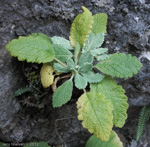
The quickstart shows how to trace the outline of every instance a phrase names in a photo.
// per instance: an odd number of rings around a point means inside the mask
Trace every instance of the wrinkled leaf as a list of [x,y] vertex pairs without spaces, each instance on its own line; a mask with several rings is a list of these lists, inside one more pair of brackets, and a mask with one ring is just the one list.
[[93,61],[93,56],[89,53],[91,52],[87,52],[83,53],[79,59],[78,65],[81,66],[86,63],[91,63],[92,65]]
[[94,74],[94,73],[90,71],[91,72],[82,73],[83,77],[90,83],[97,83],[102,81],[104,77],[104,76],[98,73]]
[[106,33],[107,25],[107,14],[103,13],[98,13],[100,14],[95,14],[93,17],[94,22],[92,30],[94,33],[95,34],[101,33],[103,33],[101,32]]
[[82,89],[86,88],[87,84],[87,83],[86,79],[82,76],[80,74],[76,73],[75,78],[75,85],[78,89]]
[[97,48],[99,49],[95,49],[90,51],[93,56],[95,56],[103,54],[107,52],[109,50],[106,48]]
[[61,62],[65,62],[67,59],[72,57],[72,53],[68,50],[64,48],[63,47],[61,44],[53,44],[55,54],[56,58],[60,60]]
[[52,39],[46,35],[41,33],[33,33],[30,35],[28,36],[39,37],[40,37],[45,40],[51,44],[53,44]]
[[74,61],[70,58],[66,61],[68,66],[70,69],[75,69],[75,65]]
[[68,80],[56,89],[56,91],[54,92],[52,101],[53,107],[60,107],[65,104],[71,99],[73,87],[73,83],[71,79],[69,80]]
[[89,63],[87,63],[83,64],[79,69],[79,72],[82,72],[80,73],[85,72],[91,71],[93,65]]
[[91,32],[88,38],[87,38],[83,48],[83,52],[86,51],[90,51],[95,49],[101,46],[104,40],[104,33],[99,33],[95,35],[93,34],[95,33]]
[[83,47],[83,43],[84,45],[86,39],[91,31],[92,27],[93,21],[92,13],[86,8],[83,6],[82,8],[84,12],[79,14],[74,20],[71,27],[70,37],[69,38],[71,42],[71,44],[74,48],[78,42],[82,48]]
[[136,75],[142,66],[142,64],[138,61],[136,57],[129,54],[130,55],[127,55],[123,53],[116,53],[114,54],[109,56],[109,58],[105,60],[98,63],[95,67],[102,72],[111,76],[117,77],[120,78],[125,78],[132,77],[135,73]]
[[109,55],[105,54],[100,55],[96,56],[96,60],[98,61],[102,61],[108,59],[109,57]]
[[124,124],[126,119],[127,119],[127,113],[128,105],[127,101],[128,99],[123,88],[115,82],[112,78],[108,77],[106,77],[99,83],[95,84],[91,84],[90,87],[92,92],[96,92],[99,93],[99,92],[105,96],[106,98],[106,99],[110,100],[113,106],[113,122],[116,127],[121,127],[119,128],[123,127]]
[[31,36],[23,37],[21,36],[17,39],[15,39],[8,43],[6,47],[9,52],[10,50],[11,56],[18,57],[18,60],[22,61],[26,60],[27,62],[44,63],[51,62],[54,58],[55,56],[53,48],[49,41],[46,40],[48,39],[44,39],[40,36],[35,36],[29,35]]
[[73,50],[73,49],[69,41],[69,40],[66,39],[62,37],[56,36],[52,37],[51,40],[52,40],[53,44],[57,44],[62,46],[62,48],[69,50]]
[[94,133],[95,136],[103,141],[108,141],[112,130],[113,124],[113,118],[112,111],[113,109],[110,101],[108,100],[102,95],[100,93],[88,92],[89,93],[85,93],[78,99],[77,103],[78,115],[78,119],[81,120],[82,120],[82,125],[85,129],[86,127],[90,133]]

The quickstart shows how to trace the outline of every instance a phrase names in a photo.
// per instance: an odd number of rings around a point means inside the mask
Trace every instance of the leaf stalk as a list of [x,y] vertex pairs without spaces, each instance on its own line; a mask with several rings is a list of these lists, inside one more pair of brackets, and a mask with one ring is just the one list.
[[63,66],[65,67],[69,67],[68,66],[55,57],[55,60]]

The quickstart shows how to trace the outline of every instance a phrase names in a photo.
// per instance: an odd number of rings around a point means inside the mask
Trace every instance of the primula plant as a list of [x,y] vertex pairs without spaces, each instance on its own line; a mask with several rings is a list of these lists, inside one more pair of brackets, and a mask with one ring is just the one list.
[[[80,90],[84,92],[77,101],[78,119],[82,121],[83,127],[93,134],[92,138],[88,141],[87,145],[93,142],[98,141],[107,145],[111,142],[113,144],[112,138],[116,138],[120,141],[118,137],[114,131],[112,131],[113,125],[120,128],[124,125],[127,115],[128,104],[124,89],[113,80],[113,77],[120,78],[128,78],[138,73],[142,65],[137,59],[136,57],[122,53],[118,53],[107,55],[108,49],[101,47],[104,40],[104,34],[106,33],[107,17],[106,13],[101,13],[94,15],[86,8],[82,7],[84,12],[79,14],[75,19],[71,27],[69,41],[62,37],[55,36],[51,38],[41,33],[34,33],[28,36],[12,40],[6,47],[8,51],[10,51],[11,55],[18,58],[18,60],[22,61],[26,60],[27,62],[38,63],[43,63],[40,74],[41,76],[41,82],[44,88],[47,88],[52,85],[53,91],[52,104],[54,108],[59,107],[65,104],[71,99],[73,88],[73,83]],[[67,79],[62,85],[57,88],[57,81],[63,78]],[[91,86],[89,91],[86,90],[87,85]],[[118,143],[120,147],[123,143]]]

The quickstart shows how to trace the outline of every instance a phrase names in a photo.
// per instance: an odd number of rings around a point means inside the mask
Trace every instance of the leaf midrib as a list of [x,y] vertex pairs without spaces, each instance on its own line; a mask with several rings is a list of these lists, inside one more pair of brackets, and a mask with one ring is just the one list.
[[[96,111],[93,111],[100,125],[104,135],[106,137],[104,132],[105,132],[103,129],[102,125],[97,116],[95,112]],[[88,100],[92,108],[93,108],[93,106],[88,97],[87,94],[85,93],[87,98],[88,98]],[[96,110],[94,109],[93,109],[91,110]]]

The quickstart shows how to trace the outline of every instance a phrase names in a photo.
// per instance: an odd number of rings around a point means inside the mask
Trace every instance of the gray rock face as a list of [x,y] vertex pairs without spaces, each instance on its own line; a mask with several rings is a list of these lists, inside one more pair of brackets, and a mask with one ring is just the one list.
[[[64,144],[68,147],[76,147],[83,146],[90,135],[87,130],[83,129],[79,120],[78,122],[75,102],[78,96],[74,94],[74,98],[72,101],[61,108],[55,109],[51,109],[51,102],[50,106],[43,110],[27,110],[27,113],[21,113],[21,106],[17,99],[12,99],[13,92],[23,84],[24,77],[21,69],[22,63],[11,57],[9,53],[5,49],[5,45],[12,39],[16,38],[21,35],[25,36],[32,33],[43,33],[49,36],[62,36],[68,39],[71,24],[73,21],[76,15],[82,12],[81,6],[85,6],[94,14],[103,12],[108,14],[108,27],[106,36],[104,46],[108,48],[110,53],[121,52],[129,53],[138,57],[144,65],[139,73],[131,79],[121,80],[117,81],[125,88],[127,96],[129,97],[129,103],[131,107],[129,113],[129,117],[126,124],[123,129],[117,129],[121,137],[122,135],[125,146],[136,146],[134,141],[136,135],[132,128],[136,129],[137,121],[137,116],[138,110],[142,107],[139,107],[137,111],[137,106],[143,106],[150,103],[150,56],[150,4],[149,0],[128,0],[124,1],[118,0],[45,0],[1,0],[0,3],[0,140],[7,142],[25,142],[42,140],[47,142],[52,145],[60,145]],[[150,142],[147,142],[147,147],[150,146]],[[143,137],[148,138],[148,133]],[[150,128],[148,125],[147,128],[150,133]],[[49,103],[52,99],[48,97]],[[141,140],[140,145],[144,144]]]
[[0,123],[0,131],[3,133],[0,133],[1,138],[6,137],[2,135],[5,134],[7,134],[10,130],[7,129],[12,121],[14,120],[16,115],[20,108],[20,104],[15,100],[17,99],[12,99],[12,95],[14,90],[22,83],[22,75],[18,69],[20,68],[20,67],[19,63],[18,65],[15,59],[12,59],[9,54],[3,46],[0,50]]

